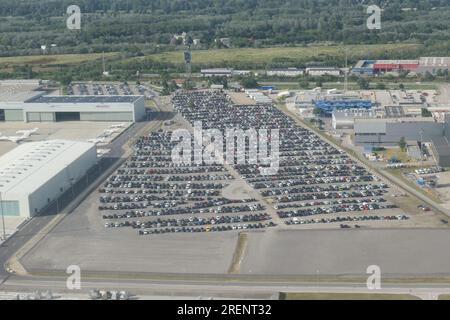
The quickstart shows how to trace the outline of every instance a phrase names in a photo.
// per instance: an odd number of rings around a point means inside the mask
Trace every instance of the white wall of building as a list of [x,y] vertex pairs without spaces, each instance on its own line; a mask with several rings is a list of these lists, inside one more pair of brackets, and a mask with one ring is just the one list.
[[[26,122],[34,118],[33,115],[40,113],[47,115],[58,112],[78,112],[86,114],[86,119],[89,119],[89,114],[101,113],[105,115],[99,118],[105,118],[97,121],[139,121],[145,118],[146,110],[146,106],[144,97],[141,97],[132,103],[73,103],[69,102],[63,103],[41,103],[9,102],[0,103],[0,109],[11,110],[21,110],[23,114],[22,119]],[[130,114],[126,119],[116,117],[121,114],[123,115],[127,113]],[[52,117],[46,115],[42,121],[52,121]],[[111,120],[107,119],[107,114],[111,114]],[[85,120],[88,121],[95,121],[95,116],[94,114],[92,120]]]
[[[0,205],[13,201],[19,202],[20,210],[20,217],[29,218],[39,212],[55,200],[73,184],[80,180],[90,168],[97,164],[97,147],[92,143],[61,140],[44,141],[25,143],[14,149],[0,158],[0,196],[2,201]],[[11,216],[8,211],[4,207],[6,217]]]

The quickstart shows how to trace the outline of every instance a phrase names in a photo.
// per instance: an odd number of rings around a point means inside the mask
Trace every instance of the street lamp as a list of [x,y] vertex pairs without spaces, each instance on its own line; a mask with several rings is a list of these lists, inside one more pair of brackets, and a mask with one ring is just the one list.
[[6,232],[5,221],[4,216],[3,203],[1,192],[0,193],[0,207],[2,219],[3,233],[3,240],[6,240]]

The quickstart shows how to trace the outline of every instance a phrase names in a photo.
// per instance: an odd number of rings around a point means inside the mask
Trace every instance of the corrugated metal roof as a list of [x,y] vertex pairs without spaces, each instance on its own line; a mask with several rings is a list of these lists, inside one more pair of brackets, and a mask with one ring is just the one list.
[[4,155],[0,159],[0,192],[3,194],[30,194],[32,193],[56,175],[75,160],[95,146],[93,143],[63,140],[47,140],[49,141],[32,142],[23,144]]
[[450,57],[421,57],[420,60],[420,66],[423,67],[449,67],[450,65]]
[[349,109],[345,110],[334,110],[333,113],[333,117],[337,120],[345,120],[357,118],[371,118],[375,116],[375,114],[372,110],[360,109]]
[[355,119],[355,123],[354,128],[356,134],[385,134],[386,132],[386,121],[381,121],[383,120],[377,121],[380,119]]

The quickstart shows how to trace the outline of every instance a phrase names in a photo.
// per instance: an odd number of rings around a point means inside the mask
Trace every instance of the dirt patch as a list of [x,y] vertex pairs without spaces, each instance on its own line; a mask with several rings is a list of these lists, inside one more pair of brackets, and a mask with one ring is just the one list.
[[227,273],[230,274],[239,274],[240,270],[241,263],[245,253],[248,241],[248,234],[246,233],[240,233],[238,239],[232,261]]

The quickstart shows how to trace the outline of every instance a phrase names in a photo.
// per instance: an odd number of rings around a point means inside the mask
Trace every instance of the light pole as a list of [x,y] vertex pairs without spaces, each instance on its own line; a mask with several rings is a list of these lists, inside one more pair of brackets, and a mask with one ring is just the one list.
[[74,178],[70,178],[70,183],[72,196],[72,200],[74,200],[75,196],[74,191]]
[[1,192],[0,193],[0,207],[2,219],[3,235],[3,240],[6,240],[6,232],[5,221],[4,216],[3,203]]

